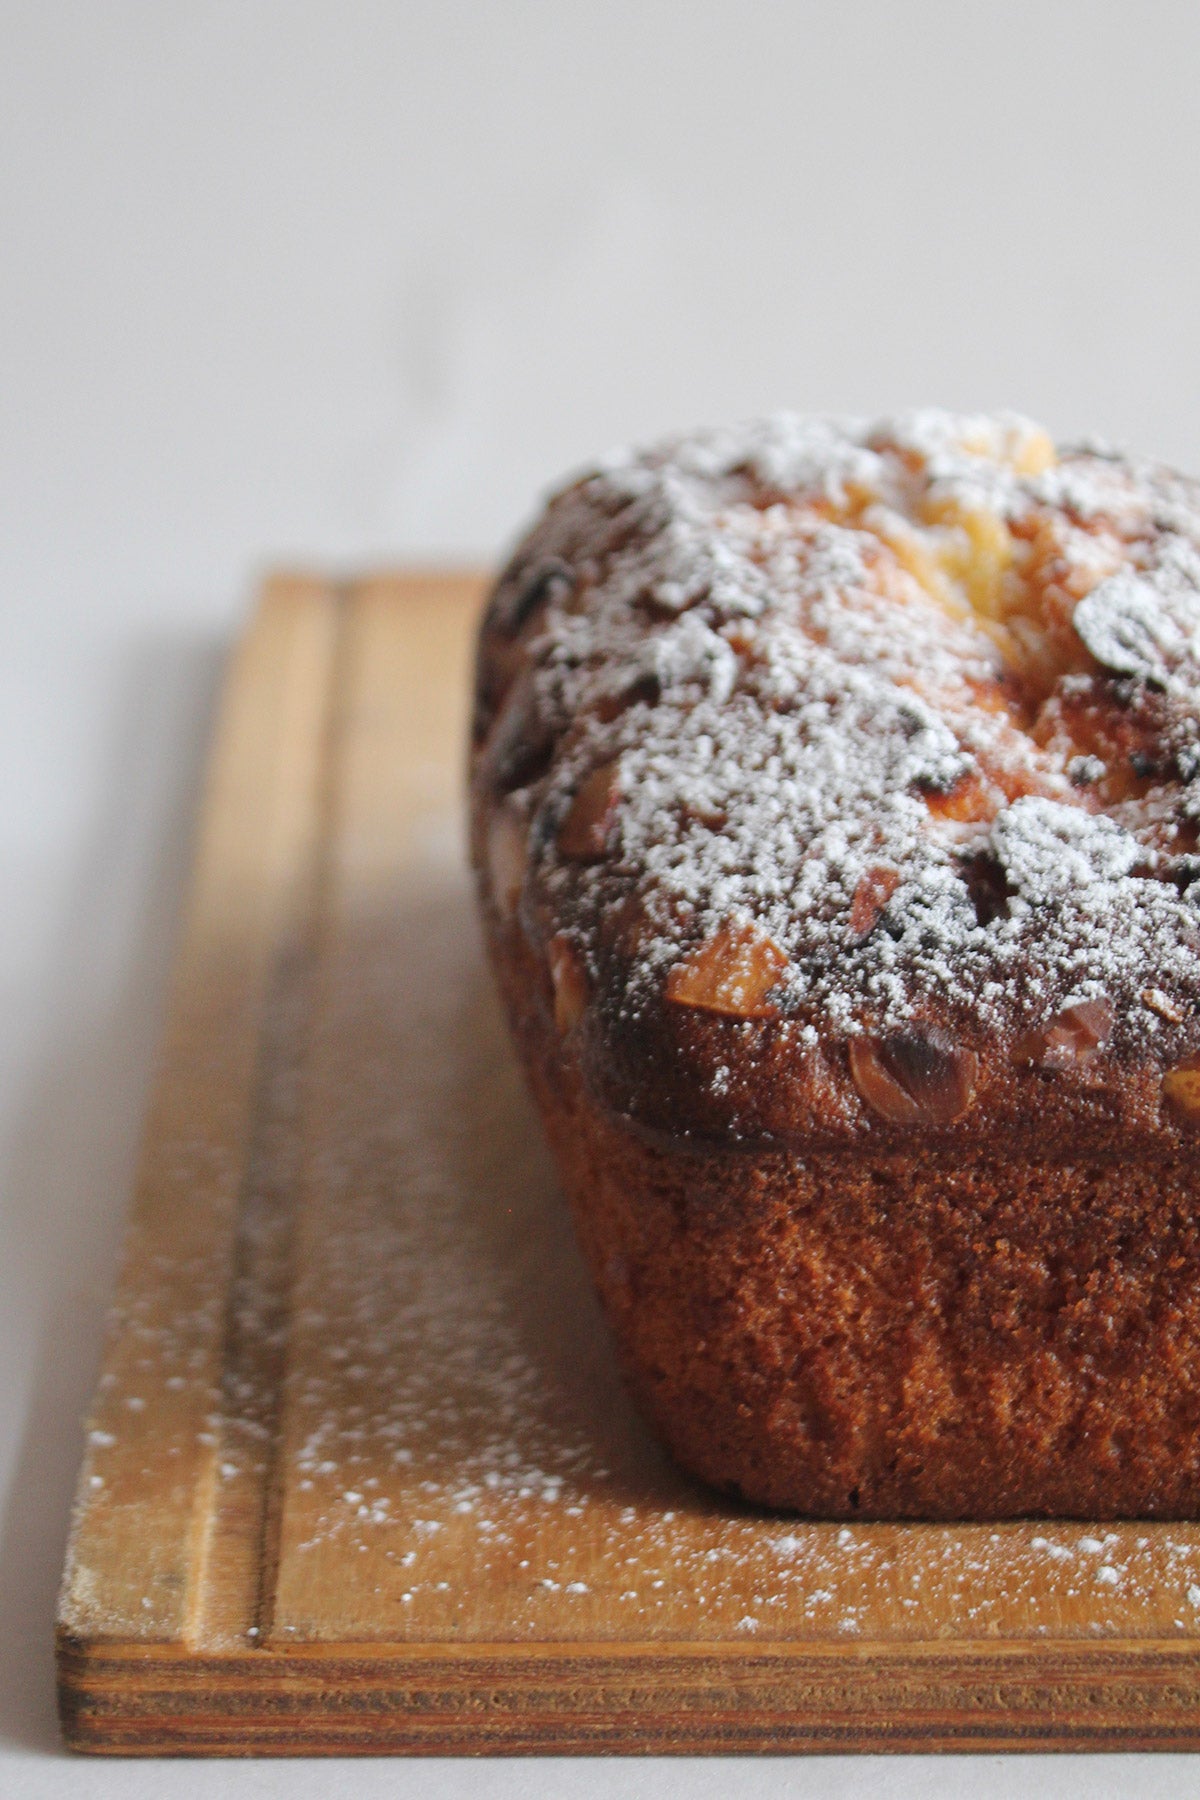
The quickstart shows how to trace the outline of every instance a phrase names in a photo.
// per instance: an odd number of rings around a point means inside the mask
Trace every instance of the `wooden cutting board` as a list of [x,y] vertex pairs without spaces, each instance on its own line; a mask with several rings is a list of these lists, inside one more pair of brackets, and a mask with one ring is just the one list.
[[627,1402],[492,997],[464,866],[460,801],[471,634],[482,587],[477,577],[399,575],[337,588],[302,577],[270,581],[228,678],[111,1335],[92,1415],[57,1623],[61,1710],[68,1743],[88,1752],[634,1752],[1200,1746],[1200,1529],[1190,1525],[826,1526],[740,1509],[697,1489],[670,1466]]

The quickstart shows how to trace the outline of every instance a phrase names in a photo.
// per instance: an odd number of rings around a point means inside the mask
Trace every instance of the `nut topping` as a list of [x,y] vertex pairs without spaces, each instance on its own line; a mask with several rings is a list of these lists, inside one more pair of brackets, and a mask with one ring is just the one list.
[[558,847],[561,854],[569,859],[588,862],[597,861],[603,857],[616,808],[620,798],[619,765],[610,761],[591,772],[580,785],[558,834]]
[[514,915],[523,885],[527,863],[528,826],[526,820],[507,802],[497,807],[489,818],[487,832],[487,868],[492,897],[501,915],[507,922]]
[[766,999],[788,966],[788,957],[760,927],[748,921],[730,921],[669,973],[666,989],[666,999],[680,1005],[739,1018],[767,1018],[775,1015],[777,1008]]
[[849,918],[849,930],[857,940],[865,939],[874,928],[900,881],[900,875],[894,868],[878,865],[867,869],[859,880],[854,893]]
[[852,1038],[848,1046],[851,1075],[861,1096],[871,1108],[890,1123],[908,1125],[947,1125],[967,1110],[973,1100],[978,1074],[978,1058],[974,1052],[949,1044],[938,1035],[897,1034],[882,1039]]
[[1193,1054],[1164,1075],[1162,1085],[1164,1095],[1179,1115],[1190,1122],[1200,1123],[1200,1054]]
[[[737,1089],[718,1110],[732,1133],[761,1118],[798,1135],[802,1117],[819,1121],[820,1142],[867,1133],[943,1147],[963,1106],[996,1103],[1004,1118],[1047,1090],[1057,1112],[1076,1093],[1080,1142],[1146,1126],[1146,1083],[1167,1118],[1166,1092],[1189,1090],[1175,1066],[1200,1044],[1200,494],[1169,471],[1076,447],[1050,482],[1037,475],[1051,447],[1012,426],[931,412],[876,427],[782,418],[676,440],[608,460],[560,492],[503,573],[480,636],[472,828],[492,941],[531,970],[544,1027],[557,1042],[547,942],[566,931],[578,959],[559,958],[558,1012],[590,1045],[618,1071],[628,1106],[658,1120],[670,1101],[633,1078],[669,1012],[690,1082],[709,1036],[765,1038],[789,1085],[778,1106],[752,1112],[743,1057],[701,1058]],[[836,1091],[828,1105],[801,1099],[800,1060],[823,1045]],[[515,821],[492,821],[503,797],[530,826],[526,867]],[[756,1051],[756,1080],[777,1079]]]
[[1113,1021],[1113,1008],[1107,999],[1099,998],[1070,1004],[1053,1016],[1040,1030],[1027,1034],[1019,1040],[1014,1050],[1014,1060],[1019,1063],[1036,1065],[1053,1070],[1063,1071],[1088,1063],[1105,1044],[1111,1032]]
[[571,1031],[582,1017],[589,999],[589,985],[580,953],[568,935],[559,932],[550,942],[547,951],[554,996],[554,1015],[557,1028],[564,1035]]
[[1185,1017],[1184,1010],[1159,989],[1149,988],[1142,991],[1140,997],[1143,1005],[1168,1022],[1174,1024],[1181,1024]]

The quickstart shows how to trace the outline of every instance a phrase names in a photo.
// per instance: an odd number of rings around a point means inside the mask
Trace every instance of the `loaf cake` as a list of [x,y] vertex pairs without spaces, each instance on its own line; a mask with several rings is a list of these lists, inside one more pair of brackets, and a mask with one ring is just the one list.
[[554,496],[497,581],[480,630],[472,746],[472,845],[489,954],[629,1384],[682,1465],[743,1499],[824,1518],[1195,1517],[1200,1495],[1200,484],[1097,443],[1060,448],[1023,418],[923,412],[876,424],[785,416],[612,456]]

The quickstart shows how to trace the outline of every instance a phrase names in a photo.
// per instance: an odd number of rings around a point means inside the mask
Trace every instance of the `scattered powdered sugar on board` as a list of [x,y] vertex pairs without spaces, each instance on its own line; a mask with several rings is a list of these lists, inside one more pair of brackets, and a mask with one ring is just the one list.
[[[346,1636],[415,1642],[645,1635],[734,1641],[928,1639],[936,1595],[938,1630],[950,1637],[1194,1637],[1200,1627],[1200,1534],[1190,1525],[837,1526],[751,1512],[696,1489],[669,1465],[629,1406],[496,1010],[464,876],[430,853],[428,870],[399,870],[365,911],[342,893],[323,934],[310,1077],[304,1084],[303,1172],[269,1141],[255,1179],[278,1187],[286,1205],[247,1226],[258,1242],[234,1308],[236,1328],[271,1348],[217,1394],[202,1386],[203,1441],[218,1453],[218,1496],[255,1477],[279,1502],[278,1565],[270,1632],[302,1639],[332,1625]],[[228,1325],[228,1294],[212,1292],[194,1313],[151,1326],[135,1297],[121,1325],[138,1347],[125,1389],[109,1380],[84,1479],[104,1496],[131,1439],[206,1381],[205,1345]],[[1127,880],[1121,834],[1094,817],[1082,829],[1056,794],[1018,799],[998,840],[1023,904],[1044,907],[1058,832],[1085,896]],[[881,698],[908,711],[894,754],[941,780],[958,765],[939,714],[922,698],[871,686],[870,670],[825,666],[827,686],[796,690],[816,734],[828,715]],[[729,665],[696,631],[679,646],[679,664],[720,695]],[[795,647],[768,658],[766,676],[788,695]],[[162,1437],[143,1453],[165,1464],[180,1446]],[[838,822],[832,811],[824,826],[833,867]],[[928,864],[932,893],[944,877],[936,856]],[[911,830],[911,815],[898,808],[896,832]],[[166,1285],[181,1272],[165,1259],[160,1273]],[[721,769],[721,742],[703,754]],[[95,1574],[76,1571],[81,1593]]]
[[384,917],[347,921],[338,945],[316,1052],[323,1079],[290,1356],[276,1633],[308,1635],[313,1590],[343,1594],[346,1618],[371,1635],[424,1639],[655,1636],[860,1639],[879,1630],[916,1640],[930,1633],[929,1597],[938,1595],[938,1630],[982,1638],[1015,1629],[1023,1636],[1193,1632],[1198,1617],[1187,1591],[1200,1588],[1200,1545],[1185,1527],[938,1526],[812,1524],[741,1508],[695,1487],[672,1467],[629,1407],[535,1122],[509,1056],[462,885],[402,895]]
[[[259,1243],[237,1302],[247,1336],[274,1343],[218,1396],[202,1387],[203,1434],[222,1464],[216,1500],[240,1511],[239,1484],[265,1479],[279,1498],[279,1561],[265,1641],[335,1635],[383,1641],[528,1642],[640,1637],[738,1642],[969,1639],[1194,1638],[1200,1628],[1200,1532],[1188,1525],[839,1526],[750,1511],[696,1488],[671,1467],[624,1397],[598,1311],[492,996],[464,874],[431,859],[428,877],[390,886],[367,913],[335,907],[319,979],[302,1173],[296,1177],[286,1144],[268,1141],[253,1183],[279,1188],[283,1213],[247,1223]],[[104,1383],[105,1425],[94,1428],[85,1478],[99,1497],[119,1487],[144,1504],[147,1461],[168,1466],[179,1447],[167,1433],[144,1445],[130,1486],[127,1439],[202,1385],[213,1307],[151,1329],[136,1299],[122,1322],[138,1347],[127,1380]],[[106,1592],[99,1571],[76,1569],[79,1605]],[[108,1630],[136,1632],[150,1596],[137,1594],[132,1618],[106,1617]],[[299,1073],[291,1066],[278,1074],[292,1119]]]

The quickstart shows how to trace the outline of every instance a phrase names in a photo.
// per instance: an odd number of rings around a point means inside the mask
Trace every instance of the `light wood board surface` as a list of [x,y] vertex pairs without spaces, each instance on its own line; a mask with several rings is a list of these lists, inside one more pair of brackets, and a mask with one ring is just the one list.
[[66,1739],[79,1749],[123,1754],[1200,1747],[1200,1529],[1190,1525],[825,1526],[736,1508],[699,1490],[670,1466],[626,1400],[499,1017],[473,916],[460,803],[472,632],[483,586],[475,576],[405,574],[334,586],[299,576],[270,581],[228,677],[111,1334],[92,1416],[59,1612],[60,1699]]

